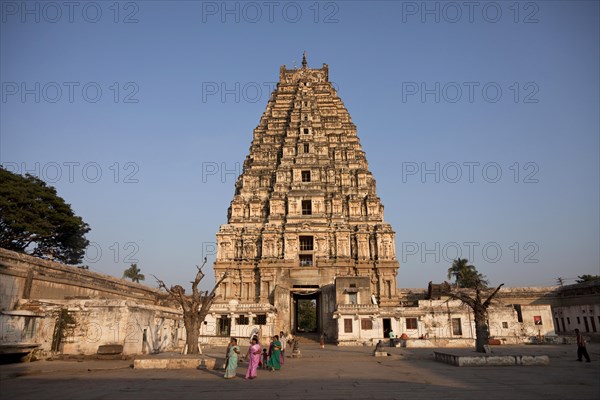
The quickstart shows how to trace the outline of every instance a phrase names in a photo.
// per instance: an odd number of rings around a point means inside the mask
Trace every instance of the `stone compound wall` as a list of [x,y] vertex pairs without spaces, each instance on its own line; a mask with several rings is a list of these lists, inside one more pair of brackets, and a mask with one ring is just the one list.
[[[100,345],[123,345],[123,355],[130,355],[145,352],[159,352],[182,347],[185,341],[184,329],[179,320],[180,316],[177,310],[153,305],[140,305],[124,300],[22,300],[15,311],[5,312],[0,316],[2,344],[7,345],[19,343],[39,344],[39,350],[45,355],[56,353],[74,355],[85,355],[96,354]],[[70,320],[63,331],[64,337],[59,345],[55,344],[57,334],[56,327],[62,310],[67,310]],[[142,341],[146,329],[146,346]],[[57,346],[58,350],[53,352],[53,345]]]
[[[147,352],[168,350],[184,346],[185,336],[180,310],[158,305],[159,290],[120,279],[2,249],[0,249],[0,344],[7,347],[17,344],[37,344],[42,353],[51,354],[54,346],[60,354],[96,354],[99,345],[113,344],[122,345],[124,355],[141,353],[144,348]],[[58,346],[56,326],[62,311],[69,316],[62,333],[64,337]],[[146,346],[142,339],[146,330]]]
[[138,303],[153,304],[157,303],[158,290],[149,287],[106,275],[97,273],[71,266],[34,257],[0,248],[0,310],[13,310],[20,299],[121,299],[133,300]]

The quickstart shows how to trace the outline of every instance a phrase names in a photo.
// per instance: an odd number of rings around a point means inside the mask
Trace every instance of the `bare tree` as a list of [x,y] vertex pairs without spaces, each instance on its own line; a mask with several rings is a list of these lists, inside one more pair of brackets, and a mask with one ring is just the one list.
[[198,289],[198,285],[205,275],[202,270],[207,261],[206,256],[201,267],[196,266],[198,271],[195,278],[192,282],[192,295],[186,295],[183,287],[179,285],[175,285],[168,289],[164,282],[153,275],[157,281],[160,288],[164,288],[172,299],[178,302],[182,308],[184,324],[186,331],[186,348],[188,354],[200,354],[200,349],[198,344],[199,340],[200,327],[207,315],[214,300],[216,290],[222,281],[228,276],[225,272],[210,292],[203,292]]
[[492,300],[496,295],[504,284],[500,284],[483,302],[482,293],[486,288],[486,286],[478,281],[473,288],[469,289],[455,287],[449,292],[450,297],[460,300],[472,309],[474,315],[476,334],[476,352],[486,352],[484,346],[488,344],[490,333],[488,323],[488,309],[491,304]]

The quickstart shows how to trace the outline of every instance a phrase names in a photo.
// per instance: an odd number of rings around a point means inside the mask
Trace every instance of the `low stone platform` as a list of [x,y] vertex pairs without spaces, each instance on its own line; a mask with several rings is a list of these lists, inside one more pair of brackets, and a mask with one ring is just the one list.
[[[219,367],[218,358],[201,355],[185,355],[174,353],[160,353],[162,354],[139,356],[134,359],[133,368],[136,369],[204,369],[213,370]],[[223,360],[221,360],[222,365]]]
[[525,366],[535,366],[548,365],[550,361],[547,355],[468,355],[446,352],[435,351],[434,354],[434,358],[436,361],[461,367],[482,366],[512,366],[516,365]]

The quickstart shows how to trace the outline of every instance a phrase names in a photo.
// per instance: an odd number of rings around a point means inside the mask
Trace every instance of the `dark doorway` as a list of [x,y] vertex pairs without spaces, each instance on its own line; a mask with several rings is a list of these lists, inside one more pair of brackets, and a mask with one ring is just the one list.
[[294,326],[292,326],[293,332],[301,334],[306,333],[315,333],[320,332],[320,293],[305,294],[297,293],[293,293],[294,313]]
[[229,336],[230,334],[231,320],[227,315],[221,315],[219,319],[218,317],[217,323],[218,321],[217,328],[217,336]]
[[385,318],[384,317],[383,322],[384,338],[389,338],[389,334],[391,329],[391,319],[387,318]]

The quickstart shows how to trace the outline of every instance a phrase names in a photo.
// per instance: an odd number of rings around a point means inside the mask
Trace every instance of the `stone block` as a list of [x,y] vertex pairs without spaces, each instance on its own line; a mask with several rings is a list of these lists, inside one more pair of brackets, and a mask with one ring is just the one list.
[[123,345],[114,344],[111,344],[107,345],[101,345],[98,347],[97,354],[100,355],[117,355],[122,353],[123,351]]
[[195,369],[200,368],[201,364],[201,359],[197,358],[142,358],[134,360],[134,369]]
[[516,365],[516,361],[515,356],[489,356],[485,357],[487,365],[502,366],[512,365]]
[[462,367],[463,366],[484,366],[487,364],[486,359],[484,356],[462,356],[458,357],[458,355],[456,358],[458,363],[454,364]]
[[515,365],[530,366],[549,365],[549,357],[545,355],[532,356],[512,355],[482,355],[462,356],[455,354],[439,352],[434,352],[434,359],[439,362],[462,367],[485,366],[510,366]]
[[549,365],[550,361],[549,356],[545,355],[540,355],[536,356],[519,356],[517,363],[520,365],[526,366],[530,366]]

